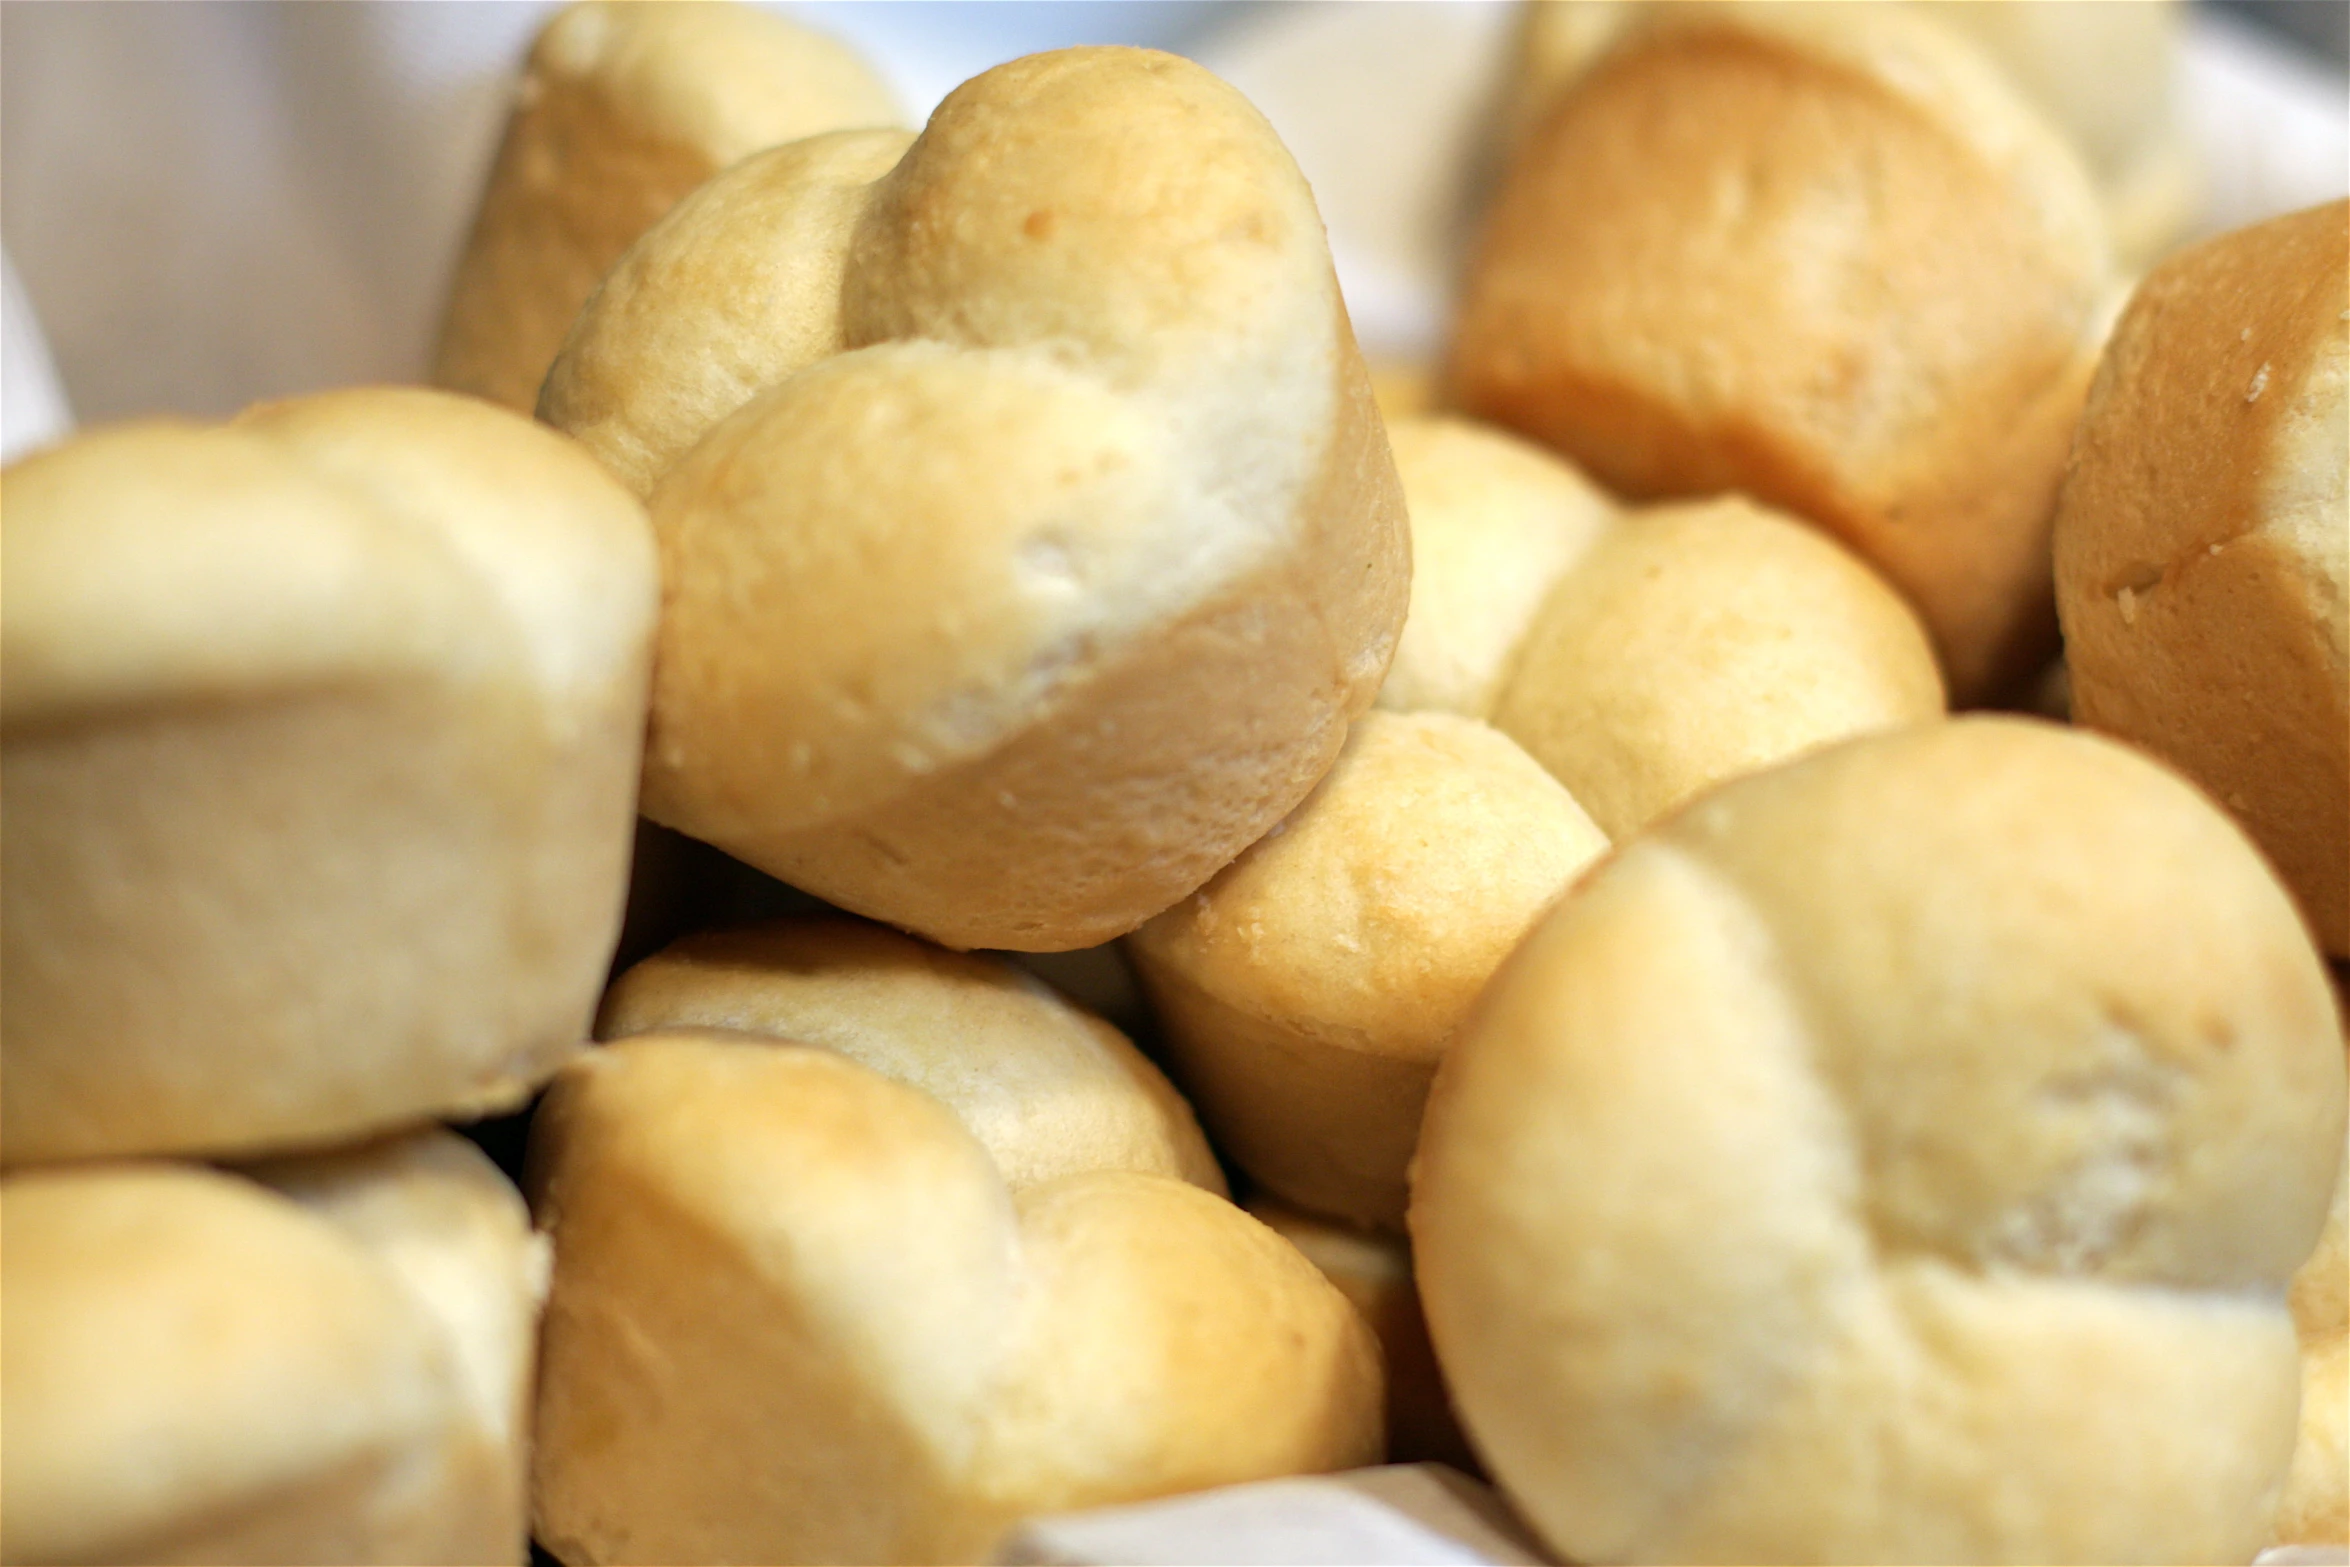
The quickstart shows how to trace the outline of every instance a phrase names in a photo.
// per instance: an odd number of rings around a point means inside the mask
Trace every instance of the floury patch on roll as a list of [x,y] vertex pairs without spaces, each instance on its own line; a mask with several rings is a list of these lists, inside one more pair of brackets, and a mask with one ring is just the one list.
[[911,146],[897,133],[840,133],[747,159],[685,201],[606,278],[551,372],[539,409],[651,498],[666,593],[643,794],[646,813],[841,905],[961,947],[1066,950],[1118,936],[1198,886],[1304,797],[1378,688],[1403,616],[1409,567],[1400,492],[1307,186],[1273,133],[1237,94],[1194,65],[1144,50],[1076,49],[1011,62],[958,88]]
[[606,1007],[606,1031],[630,1033],[565,1069],[532,1126],[533,1203],[557,1253],[541,1361],[535,1489],[539,1537],[566,1561],[928,1562],[981,1560],[1020,1517],[1377,1461],[1382,1439],[1379,1351],[1355,1310],[1292,1246],[1227,1202],[1190,1115],[1128,1042],[1008,967],[846,921],[804,921],[692,939],[630,971]]
[[2285,890],[2235,825],[2183,781],[2113,742],[2029,720],[1972,718],[1856,741],[1722,787],[1617,850],[1512,954],[1438,1074],[1423,1135],[1411,1223],[1423,1303],[1462,1418],[1497,1480],[1561,1555],[1576,1561],[2248,1561],[2268,1540],[2294,1444],[2301,1368],[2285,1289],[2319,1237],[2344,1151],[2344,1057],[2328,979]]
[[0,1411],[10,1446],[0,1477],[0,1560],[13,1561],[484,1563],[525,1561],[525,1409],[547,1258],[515,1190],[476,1149],[450,1132],[434,1131],[358,1150],[262,1167],[254,1180],[185,1164],[99,1164],[17,1173],[0,1182],[8,1268],[0,1308]]
[[7,1001],[0,1155],[10,1162],[149,1153],[244,1154],[333,1143],[430,1118],[483,1113],[522,1102],[584,1038],[621,918],[657,585],[643,508],[570,441],[471,399],[414,389],[331,392],[259,407],[221,428],[152,423],[96,431],[7,470],[0,758],[7,808],[1,823],[0,951]]
[[1825,528],[1870,561],[1916,606],[1934,640],[1954,701],[1974,705],[2033,675],[2055,649],[2047,537],[2057,486],[2114,291],[2107,238],[2079,159],[1965,39],[1898,5],[1647,5],[1529,130],[1488,213],[1468,276],[1450,366],[1460,407],[1561,450],[1618,495],[1643,501],[1741,492]]
[[571,324],[603,276],[637,238],[694,188],[734,161],[767,147],[836,129],[898,124],[902,116],[879,78],[845,45],[757,6],[722,0],[680,5],[647,0],[581,0],[562,9],[538,34],[517,87],[514,108],[451,288],[434,369],[434,383],[528,413]]

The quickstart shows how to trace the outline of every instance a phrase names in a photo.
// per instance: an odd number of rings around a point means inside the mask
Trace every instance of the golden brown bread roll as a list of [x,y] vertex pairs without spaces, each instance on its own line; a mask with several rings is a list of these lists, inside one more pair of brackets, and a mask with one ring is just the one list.
[[1078,49],[1013,61],[958,88],[910,148],[888,133],[842,133],[752,157],[698,191],[631,250],[578,323],[545,388],[540,411],[650,493],[666,586],[643,809],[830,901],[963,948],[1072,949],[1119,935],[1197,886],[1305,795],[1377,689],[1403,615],[1408,569],[1401,499],[1307,186],[1269,128],[1235,93],[1194,65],[1140,50]]
[[0,1404],[10,1448],[0,1479],[0,1556],[9,1561],[519,1563],[525,1560],[521,1399],[529,1374],[544,1259],[516,1192],[476,1149],[438,1130],[397,1143],[275,1167],[266,1177],[298,1201],[232,1175],[175,1164],[90,1165],[15,1174],[0,1184],[8,1250],[6,1292],[0,1299]]
[[1371,712],[1358,721],[1341,758],[1307,801],[1209,884],[1138,931],[1127,946],[1163,1028],[1166,1055],[1227,1154],[1267,1188],[1300,1207],[1369,1225],[1401,1226],[1408,1169],[1434,1067],[1492,971],[1548,904],[1607,844],[1575,800],[1503,734],[1457,714]]
[[2265,1542],[2292,1447],[2300,1370],[2285,1285],[2319,1233],[2344,1142],[2343,1050],[2325,975],[2284,891],[2235,827],[2180,780],[2109,741],[2027,720],[1975,718],[1856,741],[1718,789],[1617,852],[1552,912],[1505,965],[1439,1073],[1420,1150],[1411,1223],[1423,1302],[1457,1406],[1490,1470],[1556,1551],[1587,1561],[2245,1561]]
[[1876,574],[1829,538],[1740,497],[1634,512],[1605,534],[1554,584],[1520,641],[1490,717],[1568,788],[1611,837],[1628,835],[1710,786],[1858,734],[1940,718],[1945,700],[1934,656],[1916,617]]
[[1261,1194],[1243,1203],[1245,1210],[1294,1245],[1360,1312],[1380,1343],[1386,1376],[1387,1462],[1396,1464],[1436,1461],[1475,1474],[1480,1468],[1454,1415],[1428,1335],[1414,1283],[1409,1246],[1399,1235],[1367,1231],[1305,1213]]
[[2115,331],[2078,434],[2058,516],[2055,561],[2075,719],[2144,747],[2181,768],[2236,814],[2285,876],[2327,952],[2350,957],[2350,386],[2350,203],[2334,203],[2238,231],[2174,256],[2144,280]]
[[1377,704],[1395,711],[1444,711],[1489,719],[1512,660],[1550,589],[1601,537],[1617,516],[1614,503],[1569,463],[1501,430],[1462,418],[1388,413],[1388,431],[1409,514],[1413,560],[1409,612]]
[[[2174,0],[2089,4],[2069,0],[1907,0],[1911,7],[1969,35],[2079,152],[2092,178],[2116,254],[2128,268],[2141,268],[2179,235],[2191,216],[2201,183],[2197,157],[2176,108],[2181,6]],[[1525,133],[1557,93],[1569,87],[1651,0],[1531,0],[1522,10],[1503,118],[1512,140]]]
[[1934,655],[1912,610],[1866,566],[1815,531],[1737,497],[1622,514],[1567,461],[1502,431],[1457,417],[1402,417],[1389,422],[1411,520],[1414,560],[1411,609],[1378,704],[1398,711],[1445,710],[1491,720],[1547,767],[1611,835],[1627,834],[1707,786],[1860,732],[1938,717],[1944,706]]
[[617,930],[628,851],[657,583],[643,510],[571,443],[474,400],[418,390],[352,390],[259,407],[225,428],[148,423],[95,432],[7,471],[0,758],[6,798],[0,951],[8,1001],[0,1150],[11,1163],[121,1153],[253,1151],[342,1140],[405,1123],[519,1104],[583,1038]]
[[1521,147],[1489,214],[1470,273],[1450,366],[1461,407],[1559,448],[1617,494],[1643,499],[1742,491],[1822,525],[1875,563],[1921,610],[1958,701],[1974,703],[2033,672],[2053,646],[2046,556],[2049,512],[2110,292],[2107,243],[2078,159],[1964,40],[1896,6],[1694,5],[1646,7],[1572,89],[1552,102]]
[[1402,417],[1432,413],[1436,409],[1438,393],[1433,367],[1416,360],[1373,360],[1369,365],[1375,402],[1381,414],[1390,424]]
[[603,275],[637,238],[686,194],[724,167],[757,150],[835,129],[896,124],[900,115],[887,88],[853,52],[828,36],[755,6],[731,3],[670,4],[633,0],[579,0],[554,15],[535,40],[446,308],[433,382],[527,413],[571,324]]
[[1083,1170],[1126,1170],[1184,1180],[1223,1195],[1225,1183],[1188,1107],[1158,1070],[1115,1027],[1067,1002],[1034,978],[1001,961],[943,951],[880,928],[841,918],[805,918],[693,935],[633,967],[610,987],[598,1019],[598,1037],[607,1041],[675,1027],[727,1028],[830,1049],[948,1104],[1016,1189]]
[[[1362,1320],[1297,1251],[1217,1196],[1179,1179],[1097,1167],[1018,1186],[942,1100],[836,1052],[738,1032],[683,1030],[636,1035],[582,1057],[560,1076],[532,1127],[535,1204],[557,1254],[542,1353],[535,1496],[539,1537],[565,1561],[923,1562],[980,1560],[1019,1517],[1375,1460],[1381,1446],[1379,1356]],[[1047,1112],[1057,1073],[1041,1066],[998,1079],[1024,1083],[1029,1110]]]

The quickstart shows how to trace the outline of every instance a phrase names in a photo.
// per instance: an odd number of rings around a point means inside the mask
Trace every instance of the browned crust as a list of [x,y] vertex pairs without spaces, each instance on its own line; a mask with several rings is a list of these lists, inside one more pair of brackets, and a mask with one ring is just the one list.
[[2002,176],[1945,125],[1882,82],[1759,33],[1690,29],[1612,55],[1534,131],[1495,204],[1472,275],[1451,369],[1464,407],[1560,448],[1613,490],[1640,499],[1740,491],[1811,518],[1869,557],[1920,607],[1960,701],[1979,701],[2041,665],[2055,644],[2046,555],[2047,526],[2070,429],[2092,365],[2082,346],[2102,260],[2059,255]]
[[2328,595],[2341,595],[2343,539],[2332,539],[2334,579],[2263,526],[2284,429],[2322,354],[2341,355],[2350,278],[2344,234],[2350,203],[2335,203],[2233,233],[2175,257],[2146,279],[2117,329],[2077,436],[2056,530],[2055,564],[2076,719],[2151,750],[2188,773],[2240,819],[2290,884],[2327,952],[2350,956],[2350,682],[2324,628]]

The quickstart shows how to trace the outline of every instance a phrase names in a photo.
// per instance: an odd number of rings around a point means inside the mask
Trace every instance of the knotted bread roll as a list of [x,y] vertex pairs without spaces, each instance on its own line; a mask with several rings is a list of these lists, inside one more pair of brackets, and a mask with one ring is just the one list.
[[540,410],[651,497],[666,590],[643,799],[645,812],[838,904],[958,946],[1067,949],[1118,936],[1198,886],[1305,795],[1377,689],[1404,612],[1408,567],[1401,499],[1307,186],[1269,128],[1235,93],[1194,65],[1142,50],[1079,49],[1015,60],[951,93],[921,137],[841,132],[749,158],[695,193],[629,253],[584,312],[547,382]]
[[95,432],[7,471],[0,756],[6,801],[0,947],[7,999],[0,1151],[11,1162],[129,1153],[244,1152],[333,1142],[436,1116],[517,1105],[583,1039],[619,925],[657,584],[643,510],[571,443],[474,400],[418,390],[351,390],[261,406],[224,428],[148,423]]
[[1704,788],[1841,738],[1940,716],[1944,697],[1932,651],[1914,614],[1874,573],[1838,545],[1790,519],[1736,497],[1621,514],[1568,463],[1503,432],[1464,419],[1398,418],[1390,426],[1411,518],[1415,567],[1411,611],[1379,702],[1387,708],[1447,710],[1493,721],[1554,774],[1610,835],[1626,835]]
[[2057,520],[2055,565],[2075,718],[2153,751],[2186,772],[2238,816],[2294,889],[2325,950],[2350,957],[2350,261],[2350,202],[2339,202],[2240,230],[2172,257],[2143,282],[2117,327],[2079,430]]
[[929,953],[903,937],[837,922],[782,925],[686,943],[623,977],[605,1014],[607,1032],[671,1017],[726,1021],[732,1029],[660,1028],[619,1040],[566,1068],[532,1126],[535,1201],[557,1254],[541,1363],[536,1492],[539,1536],[566,1561],[980,1561],[1019,1517],[1376,1460],[1381,1442],[1379,1354],[1356,1312],[1295,1250],[1225,1201],[1190,1118],[1131,1046],[1009,969],[987,960]]
[[1423,1302],[1460,1411],[1491,1471],[1556,1551],[1592,1561],[2246,1561],[2265,1542],[2292,1447],[2300,1369],[2284,1287],[2318,1235],[2344,1146],[2343,1054],[2326,978],[2284,891],[2233,825],[2176,778],[2110,742],[2029,720],[1969,719],[1855,742],[1723,787],[1614,853],[1512,955],[1439,1073],[1421,1146],[1411,1222]]
[[900,115],[887,88],[853,52],[828,36],[750,4],[653,4],[647,0],[575,0],[545,24],[534,43],[446,306],[433,382],[528,413],[569,328],[600,279],[645,230],[715,172],[752,152],[829,130],[898,124]]
[[487,1563],[526,1560],[523,1415],[546,1259],[517,1193],[473,1146],[437,1130],[354,1152],[284,1163],[259,1172],[278,1192],[233,1175],[173,1163],[98,1165],[18,1173],[0,1182],[8,1271],[0,1308],[0,1407],[10,1450],[0,1477],[0,1560],[50,1561]]
[[1468,280],[1450,366],[1462,408],[1556,446],[1617,494],[1642,500],[1741,491],[1821,525],[1871,560],[1919,607],[1958,700],[1975,703],[2034,672],[2052,649],[2046,533],[2066,445],[2091,372],[2110,288],[2107,240],[2079,160],[1963,38],[1892,5],[1689,5],[1646,7],[1527,134],[1488,216]]
[[1435,1065],[1493,971],[1543,910],[1607,844],[1575,799],[1507,738],[1481,722],[1451,714],[1371,712],[1358,721],[1338,764],[1301,806],[1206,886],[1135,933],[1127,947],[1161,1024],[1168,1060],[1227,1153],[1257,1181],[1298,1207],[1365,1225],[1402,1226],[1407,1172]]

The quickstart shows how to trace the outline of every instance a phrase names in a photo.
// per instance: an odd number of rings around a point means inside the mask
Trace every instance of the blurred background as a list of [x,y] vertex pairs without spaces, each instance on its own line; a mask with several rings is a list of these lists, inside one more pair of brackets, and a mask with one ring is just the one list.
[[2327,0],[2216,0],[2221,9],[2233,11],[2330,63],[2336,71],[2350,69],[2350,6]]
[[[300,4],[221,0],[165,5],[15,0],[0,5],[0,247],[7,261],[0,447],[11,453],[54,436],[68,417],[88,422],[161,412],[221,417],[256,399],[341,383],[421,380],[448,276],[503,120],[515,65],[552,1]],[[916,120],[958,81],[1017,54],[1079,42],[1141,43],[1189,54],[1233,79],[1273,119],[1317,188],[1359,332],[1376,353],[1425,356],[1439,339],[1461,172],[1511,30],[1510,0],[1130,1],[1126,3],[831,3],[783,6],[857,44],[883,70]],[[2221,227],[2340,194],[2350,174],[2350,0],[2203,0],[2185,9],[2173,92],[2207,163],[2202,227]]]

